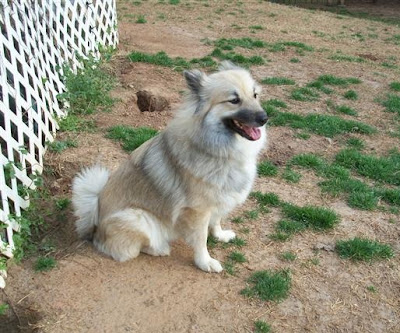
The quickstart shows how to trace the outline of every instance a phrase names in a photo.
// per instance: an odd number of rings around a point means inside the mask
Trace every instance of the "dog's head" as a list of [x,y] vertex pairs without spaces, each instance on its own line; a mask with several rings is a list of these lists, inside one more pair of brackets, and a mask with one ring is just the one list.
[[267,115],[260,104],[259,97],[261,89],[251,76],[247,70],[236,66],[229,62],[223,62],[220,67],[218,72],[209,75],[197,70],[189,71],[185,71],[184,75],[191,93],[191,98],[195,102],[196,108],[195,113],[201,118],[203,123],[213,126],[216,131],[224,132],[225,135],[229,133],[233,135],[237,135],[251,141],[255,141],[260,139],[262,135],[262,128],[266,123],[268,119]]

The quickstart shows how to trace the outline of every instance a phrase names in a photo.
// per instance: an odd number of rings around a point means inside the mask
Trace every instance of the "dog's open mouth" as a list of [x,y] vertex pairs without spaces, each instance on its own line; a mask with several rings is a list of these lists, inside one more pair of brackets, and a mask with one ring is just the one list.
[[261,138],[261,131],[259,127],[252,127],[244,124],[234,119],[226,119],[225,121],[225,125],[229,128],[237,133],[243,137],[251,141],[255,141]]

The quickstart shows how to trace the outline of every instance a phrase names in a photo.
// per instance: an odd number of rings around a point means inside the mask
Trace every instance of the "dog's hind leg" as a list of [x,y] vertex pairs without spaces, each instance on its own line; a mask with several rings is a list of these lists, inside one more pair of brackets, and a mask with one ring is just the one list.
[[218,240],[222,242],[228,242],[236,237],[236,234],[231,230],[223,230],[221,227],[221,217],[214,213],[211,217],[209,224],[209,228],[211,232],[212,236],[213,236]]
[[139,209],[126,209],[115,213],[106,218],[101,221],[96,231],[93,242],[96,247],[101,251],[109,255],[118,261],[125,261],[137,257],[143,248],[147,247],[150,245],[152,233],[149,227],[149,214]]

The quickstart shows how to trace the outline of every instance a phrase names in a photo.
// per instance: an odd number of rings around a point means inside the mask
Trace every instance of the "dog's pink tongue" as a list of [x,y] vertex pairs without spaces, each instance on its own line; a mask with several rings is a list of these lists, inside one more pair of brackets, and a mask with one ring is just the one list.
[[260,139],[261,135],[261,130],[259,128],[255,127],[251,127],[243,125],[242,124],[242,129],[245,131],[248,136],[252,138],[252,140],[256,141],[256,140]]

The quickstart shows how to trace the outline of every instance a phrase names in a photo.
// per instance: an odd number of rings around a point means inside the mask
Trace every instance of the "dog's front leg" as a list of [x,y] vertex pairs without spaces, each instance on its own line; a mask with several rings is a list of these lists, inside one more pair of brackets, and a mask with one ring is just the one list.
[[179,228],[186,242],[193,247],[194,253],[194,261],[197,267],[204,271],[220,273],[223,269],[219,261],[212,258],[209,254],[207,247],[208,226],[211,214],[210,212],[204,212],[187,208],[182,213],[179,218],[180,227]]
[[213,214],[211,217],[209,224],[210,229],[212,236],[213,236],[218,240],[222,242],[228,242],[236,237],[234,231],[230,230],[223,230],[221,227],[221,218],[218,214]]

